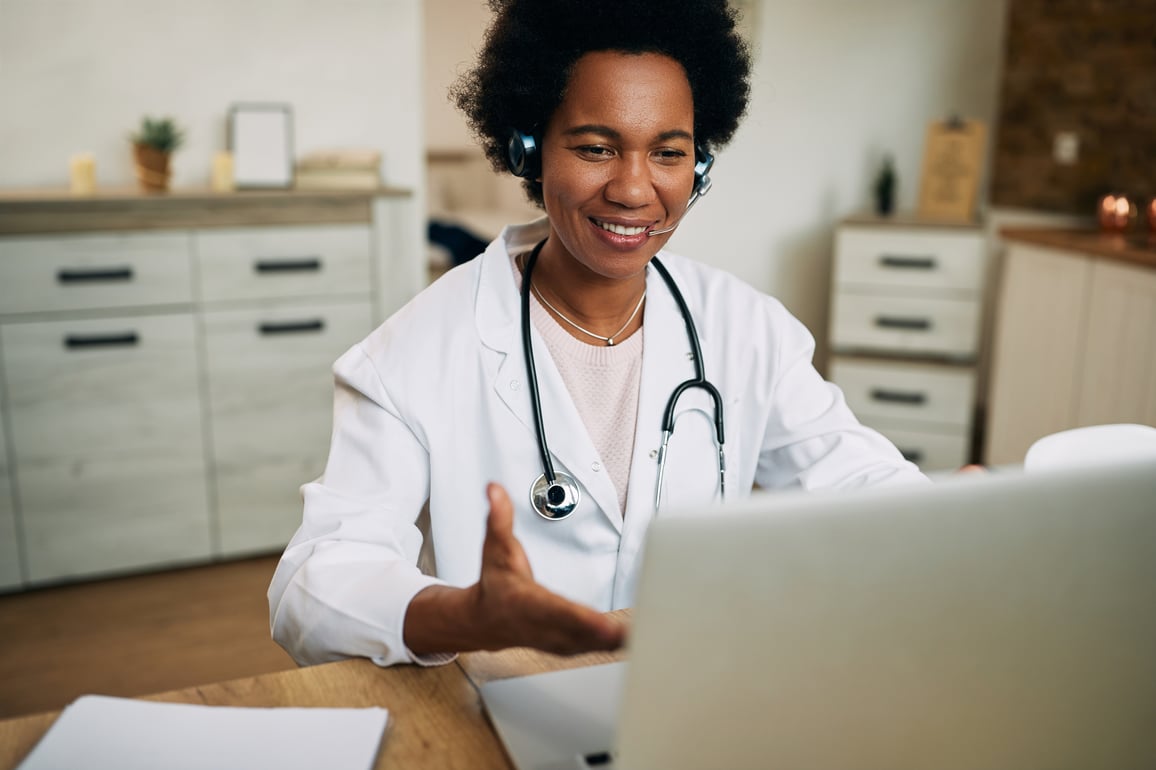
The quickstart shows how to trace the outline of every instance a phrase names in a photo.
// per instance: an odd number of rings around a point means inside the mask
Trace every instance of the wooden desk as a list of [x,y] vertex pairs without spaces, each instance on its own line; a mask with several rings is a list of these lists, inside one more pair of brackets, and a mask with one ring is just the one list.
[[[472,770],[509,770],[511,766],[501,744],[485,716],[477,689],[482,682],[533,673],[621,660],[623,654],[594,654],[563,658],[522,648],[495,653],[473,653],[462,655],[456,664],[433,668],[406,666],[383,669],[362,658],[184,689],[148,696],[144,700],[212,705],[260,707],[384,707],[390,711],[390,722],[375,767],[379,770],[394,768],[436,768]],[[60,714],[52,712],[0,721],[0,770],[10,770],[23,760]]]

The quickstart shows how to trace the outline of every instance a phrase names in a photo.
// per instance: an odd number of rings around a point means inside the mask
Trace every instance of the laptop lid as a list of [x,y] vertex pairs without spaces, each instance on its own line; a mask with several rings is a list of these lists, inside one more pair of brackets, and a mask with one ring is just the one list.
[[1156,464],[1055,473],[960,476],[930,486],[813,494],[769,494],[706,515],[662,516],[651,526],[636,605],[617,744],[619,767],[633,770],[718,767],[897,768],[1020,768],[1156,767]]

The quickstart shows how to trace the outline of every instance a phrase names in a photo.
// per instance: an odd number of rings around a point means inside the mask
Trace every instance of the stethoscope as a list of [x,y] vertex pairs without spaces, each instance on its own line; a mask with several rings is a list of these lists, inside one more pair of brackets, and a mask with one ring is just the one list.
[[[536,245],[525,264],[521,290],[521,312],[523,347],[538,446],[544,471],[530,486],[530,502],[535,511],[545,519],[556,521],[569,517],[580,502],[580,490],[574,478],[568,474],[555,471],[546,440],[533,354],[530,313],[530,292],[532,272],[540,252],[547,241],[543,240]],[[680,309],[691,345],[696,376],[679,384],[672,392],[667,402],[662,423],[662,442],[657,456],[658,467],[655,512],[660,508],[666,459],[670,439],[674,430],[675,412],[679,398],[688,390],[698,388],[707,392],[713,401],[715,426],[718,449],[718,472],[720,495],[725,495],[725,470],[723,406],[720,392],[706,379],[698,335],[689,309],[683,296],[665,266],[655,256],[650,262],[663,278]]]

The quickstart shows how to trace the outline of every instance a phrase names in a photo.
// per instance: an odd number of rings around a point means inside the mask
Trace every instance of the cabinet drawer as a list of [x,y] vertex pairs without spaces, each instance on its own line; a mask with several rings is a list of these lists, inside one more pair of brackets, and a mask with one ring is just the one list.
[[873,362],[835,358],[831,364],[831,380],[841,388],[852,411],[862,419],[880,418],[913,423],[928,423],[966,428],[971,422],[975,380],[973,370],[932,364]]
[[0,314],[160,305],[191,302],[189,235],[180,234],[131,234],[127,235],[61,236],[0,239]]
[[19,508],[23,524],[28,579],[33,582],[105,573],[211,556],[201,413],[197,388],[196,349],[192,316],[184,315],[7,324],[0,329],[7,378]]
[[832,346],[838,350],[869,350],[874,351],[920,353],[966,358],[975,355],[978,339],[979,304],[973,299],[902,297],[841,291],[834,297],[831,330]]
[[195,240],[201,299],[207,302],[337,295],[370,296],[371,233],[367,225],[235,229],[195,233]]
[[373,328],[369,302],[297,305],[293,307],[209,312],[204,317],[216,478],[221,554],[230,555],[284,547],[301,521],[300,485],[319,476],[324,467],[331,431],[333,388],[332,363]]
[[835,282],[838,286],[906,287],[916,289],[978,291],[982,289],[985,261],[984,240],[980,231],[904,230],[844,227],[839,230],[836,247]]
[[957,470],[968,462],[970,449],[970,434],[962,430],[948,431],[915,430],[884,420],[875,420],[865,419],[864,423],[887,437],[900,451],[905,457],[916,464],[924,472]]
[[33,458],[58,458],[112,453],[147,454],[184,446],[201,452],[201,415],[197,385],[196,348],[192,315],[180,315],[6,324],[0,330],[9,395],[12,434],[19,464]]

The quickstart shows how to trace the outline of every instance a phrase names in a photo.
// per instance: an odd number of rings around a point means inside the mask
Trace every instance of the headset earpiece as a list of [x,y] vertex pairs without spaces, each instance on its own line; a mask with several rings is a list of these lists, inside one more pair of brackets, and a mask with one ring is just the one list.
[[711,189],[712,183],[709,172],[715,160],[713,155],[703,146],[696,143],[695,147],[694,188],[692,195],[692,200],[704,195]]
[[535,179],[540,175],[540,157],[538,143],[535,136],[515,129],[511,133],[507,146],[507,166],[511,173],[518,177],[524,178]]

